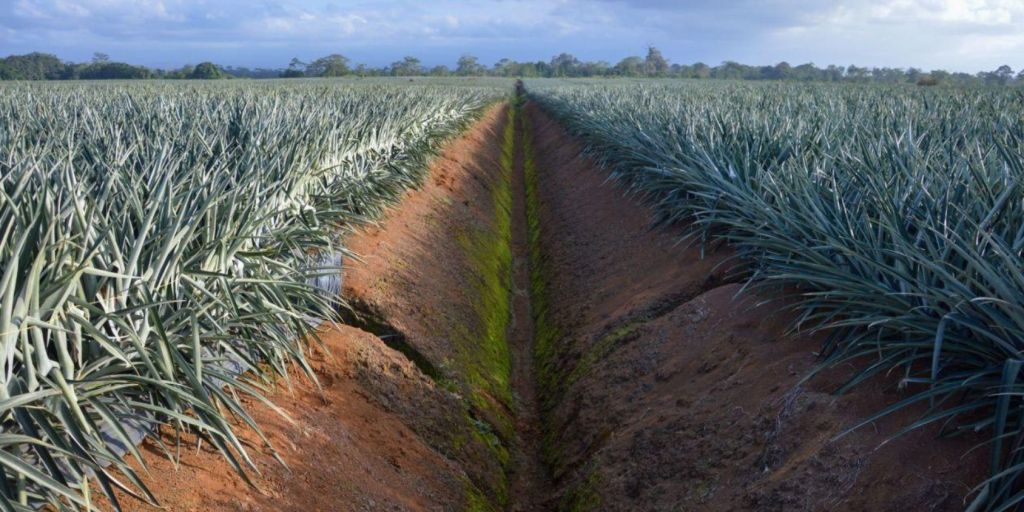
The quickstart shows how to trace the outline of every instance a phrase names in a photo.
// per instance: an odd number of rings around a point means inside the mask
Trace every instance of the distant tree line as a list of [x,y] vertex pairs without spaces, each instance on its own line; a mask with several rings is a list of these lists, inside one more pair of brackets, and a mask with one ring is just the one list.
[[921,85],[954,84],[987,84],[1004,85],[1017,82],[1024,83],[1024,70],[1017,74],[1006,64],[993,71],[981,72],[975,74],[937,70],[926,72],[917,68],[876,68],[831,65],[821,68],[809,63],[793,66],[786,62],[762,66],[747,65],[728,60],[715,67],[701,62],[690,64],[670,63],[656,47],[649,47],[646,57],[630,56],[613,65],[603,61],[582,61],[569,53],[561,53],[548,61],[522,62],[503,58],[490,67],[483,65],[472,54],[460,57],[454,69],[441,65],[428,68],[422,66],[420,60],[410,56],[382,68],[371,68],[361,64],[351,68],[347,58],[337,53],[306,63],[294,57],[287,69],[281,71],[280,77],[381,76],[476,76],[531,77],[648,77],[704,79],[815,81],[836,82],[907,82]]
[[91,62],[85,63],[64,62],[54,55],[42,53],[32,53],[24,55],[12,55],[0,60],[0,80],[70,80],[81,79],[85,80],[104,79],[150,79],[155,78],[178,79],[214,79],[231,77],[226,70],[210,62],[204,62],[194,66],[189,65],[178,69],[170,70],[151,69],[146,67],[111,61],[106,54],[96,53]]
[[861,67],[855,65],[818,67],[811,62],[794,66],[786,62],[765,66],[747,65],[729,61],[713,66],[700,62],[689,64],[670,63],[656,47],[649,47],[646,56],[629,56],[612,65],[604,61],[583,61],[568,53],[562,53],[546,61],[519,61],[503,59],[488,67],[471,55],[460,56],[454,69],[442,65],[426,68],[417,57],[409,56],[383,67],[371,67],[364,64],[352,65],[348,58],[339,54],[332,54],[307,62],[294,57],[286,68],[278,69],[219,66],[210,62],[169,70],[154,69],[111,61],[107,55],[97,52],[91,62],[78,64],[62,61],[54,55],[39,53],[9,56],[0,60],[0,79],[33,80],[106,79],[132,79],[153,78],[176,79],[337,77],[344,76],[409,76],[592,77],[648,77],[667,78],[841,82],[913,83],[924,86],[943,84],[966,85],[978,84],[1001,85],[1024,83],[1024,69],[1017,73],[1008,65],[974,74],[939,70],[926,71],[917,68]]

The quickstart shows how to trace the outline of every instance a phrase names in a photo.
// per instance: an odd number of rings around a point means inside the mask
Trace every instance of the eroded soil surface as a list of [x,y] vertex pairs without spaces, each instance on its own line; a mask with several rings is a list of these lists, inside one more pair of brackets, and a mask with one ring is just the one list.
[[[387,400],[417,400],[423,407],[441,410],[452,406],[450,398],[440,391],[409,361],[380,343],[379,338],[354,328],[341,326],[323,333],[323,347],[310,357],[322,389],[297,374],[290,389],[283,383],[270,398],[290,416],[292,423],[262,404],[248,402],[249,408],[288,467],[283,468],[249,431],[243,437],[261,474],[250,474],[257,488],[247,486],[208,442],[196,450],[194,438],[184,438],[180,464],[176,466],[149,444],[145,449],[150,473],[144,480],[168,511],[229,511],[460,510],[464,497],[464,474],[457,465],[427,444],[387,406]],[[122,504],[128,511],[157,510],[143,502],[125,498]]]
[[[681,227],[651,228],[654,214],[581,154],[581,147],[540,110],[529,104],[522,108],[496,107],[441,152],[421,190],[409,192],[383,220],[353,236],[348,244],[362,258],[346,269],[344,294],[354,307],[349,326],[324,328],[324,344],[311,355],[321,388],[298,376],[270,396],[295,422],[256,402],[248,405],[288,467],[284,469],[251,433],[246,436],[260,473],[249,488],[207,444],[196,451],[193,438],[177,466],[150,447],[146,451],[151,489],[168,510],[264,511],[441,510],[958,510],[967,491],[985,472],[983,449],[963,457],[976,440],[935,440],[935,431],[923,430],[880,445],[914,417],[910,411],[833,440],[844,429],[899,398],[895,380],[879,379],[839,398],[830,393],[845,376],[842,367],[798,387],[816,361],[817,340],[788,333],[789,317],[778,310],[785,302],[742,290],[728,269],[736,262],[728,248],[681,245]],[[142,502],[125,499],[126,510],[155,510]]]

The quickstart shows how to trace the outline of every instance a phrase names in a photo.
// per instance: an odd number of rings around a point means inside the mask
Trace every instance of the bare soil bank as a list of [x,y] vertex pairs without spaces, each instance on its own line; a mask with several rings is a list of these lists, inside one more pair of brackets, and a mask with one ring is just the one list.
[[[582,147],[533,105],[519,113],[501,106],[490,111],[437,158],[423,187],[406,195],[381,222],[354,235],[348,243],[362,258],[346,270],[345,293],[356,307],[355,325],[325,329],[324,346],[311,355],[322,389],[299,377],[270,397],[296,421],[289,423],[263,404],[248,404],[289,469],[284,469],[251,433],[246,436],[261,474],[252,476],[256,489],[249,488],[209,446],[183,451],[178,467],[148,448],[149,484],[166,509],[176,511],[523,510],[958,510],[969,487],[985,474],[984,451],[962,457],[974,440],[934,440],[934,431],[921,431],[879,446],[913,417],[908,412],[832,442],[837,433],[899,397],[895,380],[880,379],[838,399],[830,392],[843,377],[841,368],[798,388],[797,383],[815,363],[816,340],[787,334],[788,316],[778,312],[779,301],[759,306],[767,297],[740,291],[727,272],[731,253],[722,246],[701,252],[678,243],[679,228],[650,229],[653,213],[606,178],[608,173],[580,154]],[[125,499],[126,510],[155,510],[149,505]]]
[[[424,510],[451,511],[501,509],[507,499],[503,462],[505,446],[485,419],[478,418],[465,393],[473,391],[464,374],[476,369],[469,353],[460,353],[452,344],[480,334],[479,287],[470,285],[480,273],[469,249],[493,239],[496,207],[494,189],[508,183],[501,173],[501,135],[506,123],[506,109],[502,106],[489,110],[475,125],[445,147],[420,190],[408,192],[384,220],[352,236],[348,242],[363,258],[346,270],[346,293],[362,310],[358,323],[381,336],[348,326],[324,329],[324,346],[311,356],[322,388],[297,375],[290,388],[283,385],[269,397],[296,421],[291,424],[267,406],[248,400],[249,409],[289,468],[282,467],[252,433],[244,435],[260,473],[250,475],[257,488],[252,490],[206,442],[202,450],[184,449],[177,467],[150,445],[145,454],[150,470],[144,480],[166,509],[174,511],[329,511]],[[127,511],[153,511],[155,507],[126,497],[122,502]],[[495,397],[494,421],[512,421],[503,401]],[[196,446],[192,437],[183,446]],[[371,308],[381,316],[365,314]]]
[[[144,479],[166,511],[353,511],[400,510],[461,510],[465,499],[465,475],[456,463],[441,455],[406,424],[403,418],[388,407],[389,400],[416,400],[426,409],[443,410],[452,406],[452,401],[437,389],[410,361],[382,344],[376,336],[343,325],[324,334],[323,345],[311,358],[322,388],[318,388],[303,377],[297,375],[290,390],[283,384],[269,397],[295,421],[290,423],[265,405],[248,401],[249,409],[288,467],[284,468],[250,431],[243,437],[261,474],[249,474],[257,488],[249,487],[208,443],[195,450],[195,437],[184,438],[180,464],[176,466],[148,443],[144,453],[150,472]],[[153,511],[158,509],[139,501],[123,497],[122,506],[128,511]]]

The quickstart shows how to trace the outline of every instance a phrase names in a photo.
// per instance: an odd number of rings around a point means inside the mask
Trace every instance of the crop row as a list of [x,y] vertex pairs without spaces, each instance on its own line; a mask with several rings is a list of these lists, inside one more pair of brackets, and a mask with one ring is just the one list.
[[[234,425],[260,430],[241,405],[244,395],[263,401],[264,386],[295,365],[311,373],[303,355],[319,321],[334,318],[339,299],[335,291],[315,286],[320,281],[337,286],[344,230],[375,215],[396,195],[419,182],[427,160],[440,141],[458,130],[505,91],[488,86],[424,86],[307,82],[295,85],[239,83],[208,85],[11,85],[0,88],[0,510],[30,510],[47,503],[60,510],[94,507],[89,474],[109,497],[118,488],[152,499],[141,480],[122,458],[124,450],[137,457],[134,430],[163,425],[164,440],[177,438],[175,432],[194,431],[212,443],[241,473],[251,464]],[[160,445],[172,458],[178,449],[173,442]]]
[[1008,510],[1024,504],[1024,374],[1024,145],[1024,98],[1015,92],[983,89],[923,91],[903,87],[684,83],[670,86],[655,85],[527,84],[533,98],[587,142],[590,153],[605,163],[617,177],[651,201],[665,222],[686,222],[689,236],[698,241],[725,240],[746,260],[751,283],[798,291],[797,325],[825,331],[822,368],[850,362],[859,369],[840,392],[880,374],[899,375],[902,399],[853,429],[904,407],[920,407],[926,412],[906,430],[937,424],[945,435],[984,433],[983,448],[991,453],[991,477],[976,488],[969,505],[972,510]]

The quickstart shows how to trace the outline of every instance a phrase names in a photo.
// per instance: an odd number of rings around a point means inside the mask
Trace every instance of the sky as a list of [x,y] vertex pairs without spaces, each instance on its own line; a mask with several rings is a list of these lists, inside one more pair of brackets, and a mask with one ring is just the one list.
[[1024,65],[1024,0],[410,0],[0,0],[0,56],[41,50],[75,62],[90,60],[94,52],[107,53],[113,60],[166,68],[208,60],[224,65],[284,68],[293,56],[305,61],[338,52],[357,62],[379,67],[412,54],[426,65],[453,64],[461,54],[472,54],[487,66],[504,57],[520,60],[548,60],[557,53],[568,52],[584,60],[605,60],[612,64],[629,55],[644,55],[649,44],[658,47],[671,62],[718,64],[726,60],[759,65],[779,62],[900,67],[975,72],[1008,64],[1017,71]]

